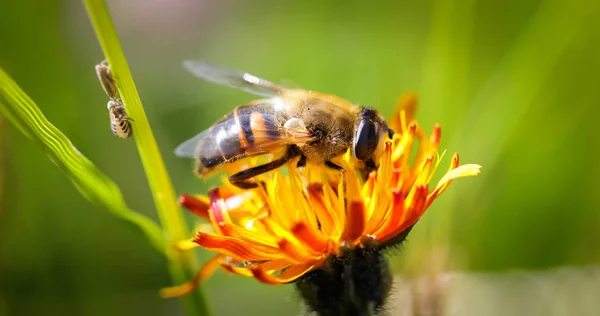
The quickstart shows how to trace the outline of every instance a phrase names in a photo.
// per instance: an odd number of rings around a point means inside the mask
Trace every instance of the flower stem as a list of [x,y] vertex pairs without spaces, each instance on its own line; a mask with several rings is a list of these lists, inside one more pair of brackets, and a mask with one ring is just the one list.
[[[188,238],[189,231],[176,200],[176,196],[148,121],[143,108],[121,46],[104,0],[83,0],[101,46],[109,64],[128,115],[132,119],[131,123],[135,141],[150,187],[161,223],[166,234],[167,241],[172,242]],[[186,282],[195,273],[195,258],[190,254],[179,253],[169,249],[170,271],[174,284],[180,284]],[[208,307],[199,287],[196,294],[183,298],[185,307],[190,315],[208,315]]]

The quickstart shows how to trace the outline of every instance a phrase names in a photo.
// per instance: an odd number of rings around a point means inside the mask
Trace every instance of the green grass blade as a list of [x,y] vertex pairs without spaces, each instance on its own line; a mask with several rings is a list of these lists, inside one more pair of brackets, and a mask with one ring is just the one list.
[[48,121],[37,106],[13,80],[0,68],[0,112],[29,138],[37,142],[56,165],[66,173],[68,177],[85,198],[95,204],[105,208],[138,228],[143,232],[154,247],[161,253],[165,254],[165,245],[160,227],[149,219],[128,209],[117,185],[103,173],[89,160],[76,149],[65,135]]
[[[109,63],[121,97],[125,105],[128,116],[133,119],[132,126],[134,137],[153,196],[160,220],[170,242],[186,239],[191,237],[179,206],[176,201],[176,196],[142,105],[120,43],[104,0],[83,0],[103,51]],[[192,277],[195,272],[196,266],[193,255],[184,253],[173,253],[171,257],[171,272],[173,280],[176,284],[184,283]],[[197,315],[208,315],[208,307],[199,287],[193,296],[189,296],[184,299],[185,306],[190,314]]]
[[158,213],[164,228],[172,240],[177,240],[189,238],[189,232],[179,206],[176,201],[176,196],[151,129],[126,60],[123,51],[106,6],[103,0],[85,0],[85,4],[102,49],[111,67],[111,71],[114,77],[122,100],[125,105],[128,116],[134,120],[131,122],[134,135],[134,139],[140,155],[155,201]]

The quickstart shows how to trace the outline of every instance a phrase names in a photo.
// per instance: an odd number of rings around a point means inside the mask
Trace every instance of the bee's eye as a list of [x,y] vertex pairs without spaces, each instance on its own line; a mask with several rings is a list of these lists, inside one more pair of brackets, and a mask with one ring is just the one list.
[[355,157],[360,160],[364,160],[368,159],[376,148],[379,140],[376,124],[372,120],[366,119],[361,119],[356,127],[354,138],[354,144],[353,148]]

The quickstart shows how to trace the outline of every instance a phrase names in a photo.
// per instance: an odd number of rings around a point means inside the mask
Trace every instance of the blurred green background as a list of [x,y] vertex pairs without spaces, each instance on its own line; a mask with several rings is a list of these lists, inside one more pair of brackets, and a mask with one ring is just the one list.
[[[401,251],[389,256],[398,274],[418,275],[426,272],[432,253],[443,253],[434,263],[443,269],[501,273],[510,270],[541,270],[564,266],[580,267],[600,264],[600,195],[598,191],[600,140],[597,128],[600,93],[600,3],[596,1],[471,1],[358,1],[273,1],[115,0],[108,3],[143,102],[177,192],[205,192],[211,183],[193,177],[192,162],[173,157],[172,150],[177,144],[203,130],[236,105],[254,99],[252,95],[200,81],[182,70],[182,59],[201,59],[243,70],[279,83],[289,79],[305,88],[336,94],[358,103],[373,105],[389,116],[399,95],[410,90],[419,94],[421,103],[416,117],[426,132],[439,122],[443,132],[441,148],[460,153],[462,163],[482,163],[483,173],[475,178],[457,180],[428,211]],[[35,144],[23,136],[6,119],[0,119],[0,315],[180,315],[178,301],[159,299],[157,289],[170,284],[165,261],[127,225],[87,202]],[[29,1],[3,1],[0,5],[0,64],[35,101],[51,122],[64,132],[78,149],[119,184],[131,208],[156,219],[152,200],[133,141],[121,140],[111,135],[105,97],[92,67],[104,58],[80,1]],[[299,303],[292,286],[265,286],[253,280],[219,272],[203,286],[217,315],[296,315]],[[204,261],[209,254],[197,249],[198,256]],[[449,154],[440,168],[446,170]]]

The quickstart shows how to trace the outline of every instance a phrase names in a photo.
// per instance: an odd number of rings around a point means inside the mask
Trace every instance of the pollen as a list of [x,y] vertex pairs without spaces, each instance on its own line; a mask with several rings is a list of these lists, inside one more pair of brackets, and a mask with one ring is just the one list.
[[434,186],[430,183],[444,155],[438,152],[442,130],[437,124],[429,134],[424,132],[413,118],[417,101],[413,94],[400,98],[395,114],[388,121],[395,134],[384,145],[378,168],[363,179],[349,153],[334,162],[346,169],[346,187],[343,191],[339,173],[316,165],[308,165],[301,174],[295,167],[297,161],[289,162],[286,169],[280,169],[259,176],[261,187],[244,191],[224,181],[223,185],[210,191],[207,196],[181,195],[180,204],[191,212],[207,220],[212,226],[212,231],[201,231],[189,240],[178,243],[178,250],[188,250],[198,246],[214,252],[215,256],[202,267],[194,279],[185,284],[165,289],[160,293],[165,297],[174,297],[189,293],[203,280],[207,279],[219,266],[232,273],[253,278],[267,284],[282,284],[296,281],[309,272],[323,267],[329,256],[338,256],[345,250],[375,244],[382,248],[410,230],[436,198],[445,191],[455,178],[479,175],[481,166],[474,164],[460,165],[457,153],[451,157],[448,170]]

